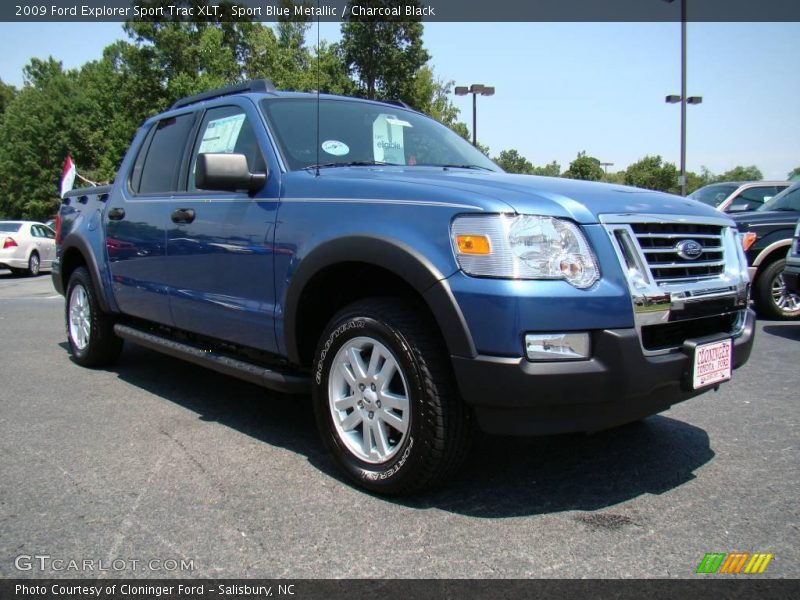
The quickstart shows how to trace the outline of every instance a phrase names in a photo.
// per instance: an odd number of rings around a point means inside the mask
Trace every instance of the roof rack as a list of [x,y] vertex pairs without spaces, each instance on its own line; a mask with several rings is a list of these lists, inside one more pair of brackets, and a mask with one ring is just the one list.
[[195,95],[186,97],[178,100],[172,105],[171,109],[176,109],[214,98],[245,92],[274,92],[276,89],[272,82],[266,79],[257,79],[243,82],[208,91]]

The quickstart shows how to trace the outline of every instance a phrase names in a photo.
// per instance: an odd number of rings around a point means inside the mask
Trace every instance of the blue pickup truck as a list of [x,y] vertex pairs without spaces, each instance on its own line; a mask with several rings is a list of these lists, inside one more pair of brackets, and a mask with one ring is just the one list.
[[58,256],[53,269],[53,283],[66,298],[66,333],[74,362],[89,367],[107,366],[118,359],[124,339],[289,394],[312,394],[319,431],[335,462],[350,479],[372,492],[408,494],[441,482],[461,464],[476,425],[488,433],[521,435],[600,430],[643,418],[718,386],[748,359],[753,341],[754,315],[748,308],[748,268],[734,223],[713,208],[676,196],[615,185],[507,174],[448,128],[400,103],[278,91],[262,79],[186,98],[146,122],[137,133],[112,185],[73,191],[63,201],[57,223]]

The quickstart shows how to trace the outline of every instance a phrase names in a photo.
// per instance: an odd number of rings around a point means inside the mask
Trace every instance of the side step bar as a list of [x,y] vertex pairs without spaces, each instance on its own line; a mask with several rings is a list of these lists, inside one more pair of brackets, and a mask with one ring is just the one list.
[[218,372],[235,377],[278,392],[294,394],[310,394],[310,377],[298,374],[282,372],[236,359],[214,351],[209,351],[164,337],[121,324],[116,324],[113,329],[116,335],[137,344]]

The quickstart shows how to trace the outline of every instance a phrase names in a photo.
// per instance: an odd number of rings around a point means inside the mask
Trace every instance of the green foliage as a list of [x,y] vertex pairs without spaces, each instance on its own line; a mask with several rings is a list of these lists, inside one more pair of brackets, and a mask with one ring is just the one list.
[[630,165],[625,172],[625,184],[646,189],[665,191],[673,191],[677,189],[678,183],[678,173],[675,167],[672,163],[662,163],[662,156],[645,156],[645,157]]
[[4,114],[7,107],[11,102],[14,98],[17,92],[15,87],[11,85],[5,84],[0,78],[0,120],[2,119],[2,115]]
[[533,175],[555,177],[559,177],[561,174],[561,168],[559,163],[555,160],[550,163],[541,167],[533,167]]
[[64,73],[60,62],[50,58],[46,60],[33,59],[25,70],[26,84],[7,107],[0,130],[0,212],[10,217],[39,219],[49,217],[57,205],[57,185],[70,142],[73,121],[77,118],[76,77],[74,73]]
[[563,173],[563,177],[583,180],[598,181],[603,180],[604,172],[600,165],[599,159],[589,156],[584,151],[578,153],[576,159],[571,162],[568,169]]
[[787,180],[800,180],[800,166],[799,166],[790,171],[787,175]]
[[738,166],[720,175],[715,179],[718,181],[756,181],[763,180],[763,175],[759,168],[751,164],[751,166]]
[[[415,81],[418,73],[430,58],[422,43],[423,26],[419,18],[408,17],[378,17],[352,16],[352,11],[348,10],[349,17],[342,25],[342,45],[344,61],[349,74],[356,79],[360,93],[371,99],[387,99],[402,100],[414,106]],[[393,0],[351,0],[349,8],[356,4],[362,7],[388,9],[416,3]]]
[[536,167],[527,159],[519,154],[520,153],[515,149],[501,151],[499,155],[492,160],[507,173],[526,174],[544,176],[556,177],[560,176],[560,166],[558,162],[554,161],[542,167]]
[[534,170],[533,164],[527,159],[519,154],[516,149],[501,151],[499,155],[492,160],[507,173],[526,174],[532,174]]

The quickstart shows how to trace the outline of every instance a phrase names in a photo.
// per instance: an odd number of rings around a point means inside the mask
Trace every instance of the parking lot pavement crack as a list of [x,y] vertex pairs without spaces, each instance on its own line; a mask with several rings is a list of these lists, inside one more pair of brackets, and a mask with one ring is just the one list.
[[[154,478],[158,475],[162,468],[165,460],[169,453],[168,448],[160,454],[148,476],[126,514],[114,536],[114,541],[107,555],[107,563],[111,563],[116,558],[128,532],[134,524],[134,519],[142,500],[148,492]],[[101,578],[107,573],[103,572],[100,576]]]

